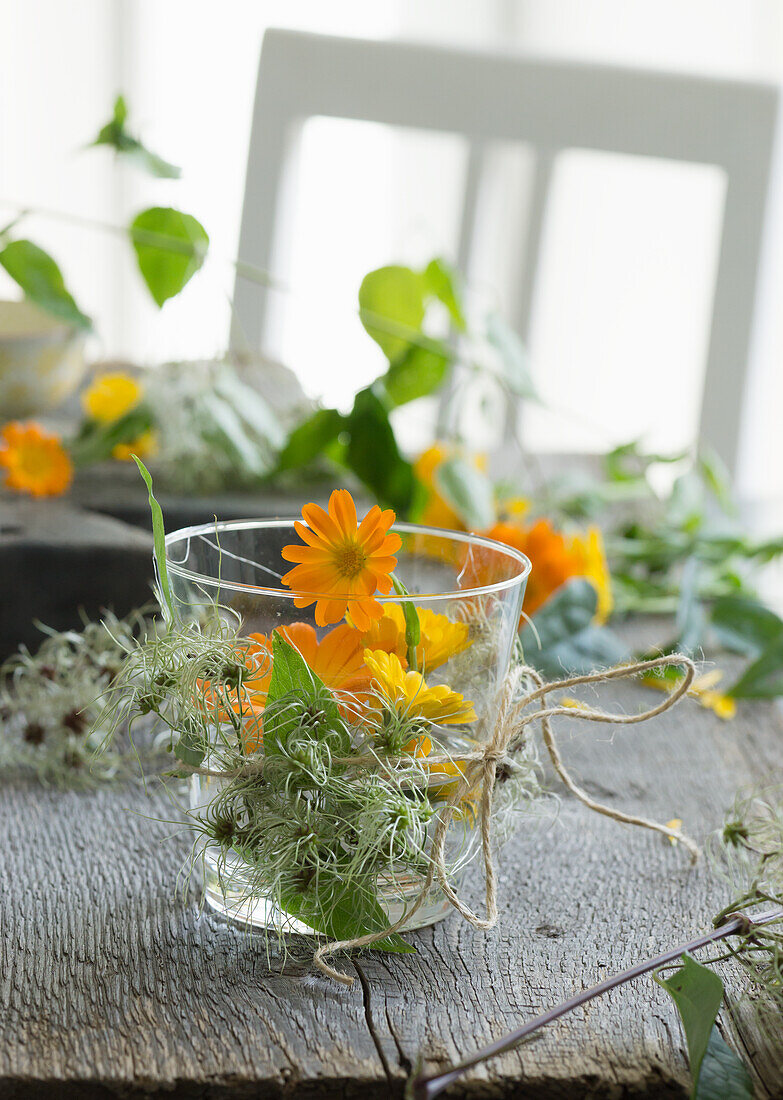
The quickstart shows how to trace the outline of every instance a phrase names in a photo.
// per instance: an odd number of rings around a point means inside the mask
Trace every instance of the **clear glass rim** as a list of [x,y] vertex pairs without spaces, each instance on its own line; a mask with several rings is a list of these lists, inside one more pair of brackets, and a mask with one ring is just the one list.
[[[300,593],[285,587],[274,587],[231,582],[185,568],[169,557],[170,549],[176,545],[204,535],[218,535],[222,532],[273,529],[289,529],[295,533],[294,524],[300,519],[274,518],[221,521],[186,527],[167,534],[165,538],[166,560],[168,573],[215,589],[292,599],[306,595],[314,598],[342,598],[333,593],[320,596],[314,593]],[[487,595],[519,587],[527,578],[532,568],[530,560],[521,552],[507,544],[476,534],[401,522],[393,524],[390,530],[400,534],[417,535],[478,546],[498,552],[517,563],[520,571],[513,577],[487,585],[434,593],[415,593],[407,595],[390,594],[385,596],[377,593],[372,597],[381,603],[398,603],[432,601]]]

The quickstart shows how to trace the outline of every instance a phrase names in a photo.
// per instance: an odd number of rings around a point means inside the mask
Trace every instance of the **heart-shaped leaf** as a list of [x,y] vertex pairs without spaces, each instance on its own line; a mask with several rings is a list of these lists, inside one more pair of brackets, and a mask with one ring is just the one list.
[[209,238],[202,225],[193,217],[172,208],[155,207],[142,211],[132,222],[129,231],[141,273],[156,303],[161,306],[169,299],[179,293],[202,265],[206,256]]
[[412,338],[418,336],[425,314],[425,284],[422,275],[408,267],[390,265],[368,273],[362,281],[359,292],[360,318],[367,332],[378,344],[392,364],[407,352]]

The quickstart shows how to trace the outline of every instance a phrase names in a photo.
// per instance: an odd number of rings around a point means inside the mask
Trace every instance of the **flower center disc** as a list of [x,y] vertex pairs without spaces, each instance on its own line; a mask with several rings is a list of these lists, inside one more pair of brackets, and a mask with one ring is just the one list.
[[347,544],[341,548],[337,558],[337,567],[341,575],[348,578],[352,578],[356,576],[363,570],[366,560],[366,556],[361,547],[355,544]]

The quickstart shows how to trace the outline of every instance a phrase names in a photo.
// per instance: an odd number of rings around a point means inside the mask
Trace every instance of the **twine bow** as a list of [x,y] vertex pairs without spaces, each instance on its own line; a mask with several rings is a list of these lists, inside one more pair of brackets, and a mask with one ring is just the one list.
[[[421,907],[436,881],[450,903],[468,923],[480,930],[491,929],[498,920],[496,871],[492,850],[492,799],[499,764],[512,757],[514,751],[524,740],[526,728],[533,722],[539,721],[543,740],[555,771],[568,789],[590,809],[617,821],[649,829],[681,842],[695,861],[700,853],[697,845],[679,829],[617,810],[595,801],[576,783],[563,764],[551,726],[551,718],[561,716],[585,721],[622,725],[638,724],[670,709],[688,691],[696,672],[694,663],[685,656],[674,654],[546,683],[535,669],[520,665],[509,671],[500,689],[497,718],[489,740],[474,752],[460,755],[462,776],[440,813],[430,849],[430,863],[419,893],[401,917],[383,930],[344,940],[331,941],[320,946],[314,954],[314,963],[325,975],[349,986],[356,979],[332,967],[326,958],[334,952],[369,946],[400,930]],[[445,844],[449,826],[463,798],[480,780],[482,789],[479,813],[484,870],[486,917],[478,916],[461,900],[449,882],[445,861]],[[636,714],[618,714],[584,706],[546,705],[546,695],[585,684],[604,683],[637,676],[652,669],[679,665],[685,672],[674,690],[655,707]],[[532,682],[533,688],[520,696],[523,681]],[[539,709],[528,712],[528,706],[539,701],[543,704]],[[430,764],[447,761],[431,757]]]

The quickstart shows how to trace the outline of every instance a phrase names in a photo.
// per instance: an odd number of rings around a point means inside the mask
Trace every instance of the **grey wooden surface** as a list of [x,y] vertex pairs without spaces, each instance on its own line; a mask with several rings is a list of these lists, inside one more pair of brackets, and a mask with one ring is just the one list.
[[[483,935],[456,917],[412,936],[417,956],[364,955],[354,963],[359,979],[351,989],[335,985],[312,970],[306,949],[296,945],[285,965],[246,934],[199,910],[197,893],[178,880],[189,839],[176,825],[177,809],[162,792],[131,785],[87,794],[46,790],[5,777],[0,786],[0,1097],[143,1097],[401,1097],[408,1070],[420,1054],[430,1068],[444,1066],[588,984],[704,929],[727,898],[703,863],[695,868],[663,838],[597,817],[565,795],[556,820],[526,821],[501,856],[499,926]],[[783,728],[772,705],[744,704],[734,722],[723,723],[691,701],[648,725],[621,730],[609,741],[605,728],[573,723],[574,737],[560,724],[564,755],[595,795],[616,805],[667,819],[676,815],[699,837],[719,824],[739,785],[779,780],[783,774]],[[688,1080],[682,1036],[671,1004],[649,979],[640,979],[575,1013],[521,1049],[475,1071],[446,1095],[550,1098],[686,1097]],[[732,1003],[721,1019],[725,1036],[751,1060],[759,1097],[783,1097],[783,1064],[761,1044],[736,971],[727,970]],[[602,692],[602,700],[630,710],[651,702],[650,693],[631,685]]]

